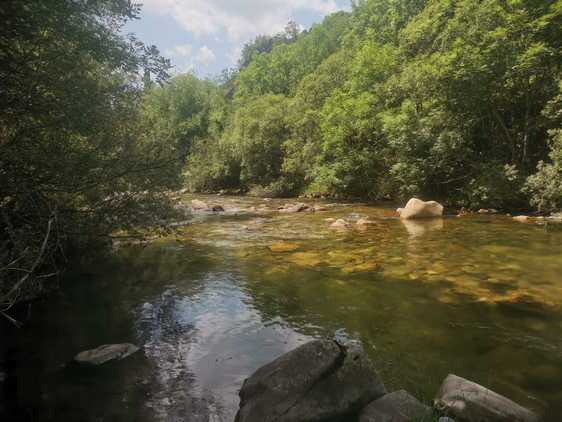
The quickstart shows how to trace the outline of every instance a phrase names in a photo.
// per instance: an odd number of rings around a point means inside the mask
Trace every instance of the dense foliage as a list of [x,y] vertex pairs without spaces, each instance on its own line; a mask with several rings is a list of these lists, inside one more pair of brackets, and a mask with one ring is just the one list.
[[118,229],[158,224],[158,218],[167,209],[161,192],[177,184],[179,178],[174,171],[176,156],[168,144],[145,135],[140,112],[143,90],[142,80],[159,82],[167,78],[168,64],[153,47],[147,47],[136,40],[119,35],[119,30],[126,21],[137,16],[138,8],[126,0],[59,1],[6,0],[0,3],[0,181],[0,312],[4,311],[20,299],[29,295],[57,274],[58,263],[70,252],[77,252],[75,246],[88,245]]
[[215,94],[220,123],[210,132],[197,134],[187,158],[186,181],[193,190],[208,191],[224,188],[283,195],[293,194],[402,199],[413,195],[436,198],[458,206],[508,208],[534,206],[546,211],[560,208],[562,199],[561,173],[562,159],[560,82],[562,75],[562,0],[360,0],[353,2],[352,13],[335,13],[307,31],[291,36],[261,37],[246,46],[239,71],[226,84],[217,86]]

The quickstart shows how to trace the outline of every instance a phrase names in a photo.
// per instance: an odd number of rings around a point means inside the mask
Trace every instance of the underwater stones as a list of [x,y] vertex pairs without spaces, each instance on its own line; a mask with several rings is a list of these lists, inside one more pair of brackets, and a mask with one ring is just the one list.
[[359,344],[352,342],[344,346],[330,340],[316,340],[299,347],[258,370],[245,381],[240,392],[241,404],[236,418],[237,422],[299,422],[326,421],[355,414],[370,402],[386,394],[385,387]]
[[442,205],[434,201],[430,201],[426,202],[415,198],[411,198],[408,202],[405,208],[399,208],[397,211],[402,219],[408,219],[431,218],[442,217],[444,208]]
[[464,421],[477,422],[483,421],[492,422],[536,422],[540,420],[536,414],[505,397],[498,394],[478,384],[452,374],[450,374],[443,382],[434,401],[434,405],[435,409],[444,414],[449,415]]
[[318,253],[312,252],[298,252],[290,255],[288,259],[291,262],[299,266],[304,267],[314,267],[322,263],[323,261]]
[[276,243],[271,245],[270,244],[269,248],[272,252],[276,252],[280,253],[285,252],[291,252],[299,248],[299,245],[291,243]]
[[362,411],[359,418],[359,422],[408,422],[429,420],[433,410],[419,401],[405,390],[402,390],[387,394],[380,398],[372,402],[366,407]]
[[375,270],[379,268],[377,263],[373,261],[367,261],[356,265],[345,267],[342,270],[343,273],[348,274],[359,273],[375,271]]
[[330,225],[331,230],[332,229],[337,230],[346,230],[350,228],[351,226],[346,220],[342,219],[339,219]]
[[95,349],[83,351],[78,354],[74,357],[74,362],[87,366],[98,366],[113,360],[121,360],[131,355],[139,350],[139,348],[132,344],[111,344],[109,345],[103,345]]

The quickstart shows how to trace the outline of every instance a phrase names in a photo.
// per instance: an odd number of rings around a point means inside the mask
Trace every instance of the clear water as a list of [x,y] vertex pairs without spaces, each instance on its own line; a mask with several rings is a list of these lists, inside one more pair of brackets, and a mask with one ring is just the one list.
[[[22,330],[4,329],[9,370],[6,392],[10,414],[23,420],[54,421],[232,421],[238,405],[237,393],[244,379],[261,365],[313,338],[341,335],[361,340],[390,389],[405,388],[428,402],[448,372],[469,378],[540,412],[547,421],[558,421],[562,412],[562,231],[514,222],[503,216],[473,216],[421,222],[400,222],[390,208],[359,205],[330,207],[327,212],[282,214],[273,211],[284,201],[266,201],[253,198],[202,198],[223,205],[229,212],[222,216],[198,215],[171,237],[146,245],[123,247],[105,261],[77,269],[68,276],[61,294],[31,309],[31,319]],[[77,352],[104,344],[130,342],[143,346],[142,351],[125,360],[89,371],[66,365]],[[374,224],[343,231],[330,230],[327,218],[344,218],[352,223],[367,216]]]

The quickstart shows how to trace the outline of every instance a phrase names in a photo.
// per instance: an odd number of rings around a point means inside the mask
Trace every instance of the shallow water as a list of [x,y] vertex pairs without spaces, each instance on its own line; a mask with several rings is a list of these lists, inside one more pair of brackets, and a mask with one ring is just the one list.
[[[246,376],[265,363],[313,338],[343,336],[361,340],[390,389],[405,388],[429,402],[444,377],[450,372],[472,379],[544,414],[546,420],[558,421],[562,410],[562,230],[548,230],[541,226],[517,223],[504,216],[473,216],[421,222],[400,222],[390,207],[330,204],[324,213],[278,214],[276,209],[283,201],[242,198],[202,198],[223,205],[228,211],[223,215],[195,215],[171,237],[146,245],[123,247],[105,261],[77,269],[68,276],[61,294],[44,303],[33,306],[27,326],[18,331],[6,328],[0,334],[10,335],[4,358],[9,368],[6,389],[9,412],[23,420],[51,421],[232,421],[238,404],[237,392]],[[129,341],[143,346],[142,351],[125,360],[87,371],[67,365],[76,352],[103,344]],[[372,224],[338,232],[329,228],[328,218],[343,218],[352,223],[367,216]]]

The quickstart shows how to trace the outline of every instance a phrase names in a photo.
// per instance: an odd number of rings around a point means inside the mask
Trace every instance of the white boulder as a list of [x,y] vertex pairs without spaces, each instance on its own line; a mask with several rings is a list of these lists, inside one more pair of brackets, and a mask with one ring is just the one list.
[[444,207],[436,201],[430,201],[426,202],[415,198],[411,198],[408,202],[405,208],[399,208],[397,211],[402,219],[434,218],[443,216]]

